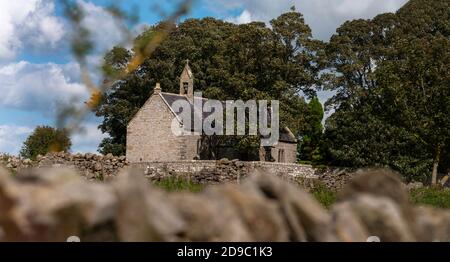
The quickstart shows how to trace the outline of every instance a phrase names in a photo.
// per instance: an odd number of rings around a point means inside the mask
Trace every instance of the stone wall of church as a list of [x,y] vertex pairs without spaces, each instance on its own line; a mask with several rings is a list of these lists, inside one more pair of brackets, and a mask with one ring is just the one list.
[[[271,153],[274,159],[283,163],[296,163],[297,161],[297,144],[292,143],[280,142],[272,149]],[[281,160],[281,161],[279,159],[280,150],[282,150],[284,155]]]
[[181,156],[181,160],[195,160],[198,154],[198,147],[199,142],[201,139],[200,135],[192,135],[190,136],[185,136],[180,138],[182,141],[181,145],[182,147],[185,151]]
[[[173,115],[160,96],[155,93],[146,103],[136,115],[134,119],[130,123],[127,130],[127,159],[130,163],[154,161],[175,161],[182,160],[181,157],[182,152],[181,145],[183,142],[181,138],[174,135],[171,128]],[[185,150],[190,150],[190,142]]]

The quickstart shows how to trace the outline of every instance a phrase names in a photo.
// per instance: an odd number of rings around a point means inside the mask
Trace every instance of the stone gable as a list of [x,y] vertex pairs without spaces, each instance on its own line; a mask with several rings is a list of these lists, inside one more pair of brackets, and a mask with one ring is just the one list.
[[132,120],[128,126],[127,131],[127,160],[132,163],[136,162],[157,161],[167,161],[192,160],[196,155],[196,148],[198,136],[177,137],[172,131],[171,126],[174,115],[158,92],[152,95]]

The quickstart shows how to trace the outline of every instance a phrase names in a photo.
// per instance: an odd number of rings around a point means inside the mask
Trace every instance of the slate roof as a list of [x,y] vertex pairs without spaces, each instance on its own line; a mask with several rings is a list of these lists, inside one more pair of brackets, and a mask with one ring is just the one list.
[[[188,131],[196,131],[201,132],[201,130],[194,130],[194,124],[196,119],[200,123],[202,123],[202,120],[206,118],[214,112],[203,112],[196,113],[194,110],[194,105],[191,100],[188,99],[185,95],[181,95],[172,93],[168,93],[160,92],[161,96],[167,103],[173,112],[176,113],[172,106],[174,102],[179,100],[183,100],[189,103],[191,107],[191,115],[192,113],[191,122],[191,129]],[[282,142],[293,143],[297,143],[297,140],[291,131],[286,126],[280,130],[280,136],[279,141]],[[201,100],[202,108],[204,104],[209,99],[203,98],[194,97],[195,101]],[[182,119],[182,112],[176,115],[179,117],[181,121],[186,122]],[[221,101],[224,110],[226,107],[226,103],[223,101]],[[270,121],[270,113],[267,120]]]
[[293,143],[297,143],[297,140],[293,133],[291,132],[289,128],[285,127],[284,128],[280,130],[280,136],[279,141],[282,142]]
[[[170,93],[161,93],[161,94],[163,98],[171,108],[171,109],[175,114],[175,110],[172,107],[173,103],[179,100],[181,100],[185,101],[189,103],[191,107],[191,130],[189,131],[202,131],[200,130],[194,130],[194,121],[196,120],[201,121],[198,123],[202,123],[203,118],[204,119],[213,113],[214,112],[199,112],[200,114],[196,113],[194,109],[194,103],[188,99],[185,95],[181,95]],[[202,108],[207,99],[194,97],[195,101],[201,100],[202,106]],[[182,110],[177,116],[181,118],[182,116]],[[185,119],[181,119],[184,123],[185,123]]]

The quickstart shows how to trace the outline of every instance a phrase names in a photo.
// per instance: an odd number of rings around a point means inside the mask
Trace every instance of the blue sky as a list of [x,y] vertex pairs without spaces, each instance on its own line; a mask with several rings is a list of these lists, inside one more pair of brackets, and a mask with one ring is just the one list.
[[[24,140],[37,125],[55,125],[56,113],[62,104],[74,102],[81,105],[88,96],[88,92],[80,80],[79,67],[69,52],[69,38],[71,30],[64,16],[60,2],[56,0],[16,0],[12,1],[0,0],[0,151],[17,155]],[[312,28],[314,36],[323,40],[328,40],[338,26],[347,20],[358,18],[370,18],[380,13],[397,11],[407,0],[232,0],[194,0],[189,13],[185,18],[199,18],[210,16],[236,23],[247,23],[251,21],[262,21],[267,22],[288,10],[293,5],[304,14],[306,21]],[[99,50],[89,57],[95,66],[105,51],[124,39],[113,20],[105,8],[111,0],[76,0],[85,11],[84,24],[92,29],[93,40],[98,44]],[[161,20],[160,9],[169,15],[180,0],[165,1],[139,0],[118,1],[125,10],[139,10],[139,25],[156,23]],[[96,152],[98,144],[105,135],[96,128],[101,120],[89,114],[83,124],[84,132],[76,133],[72,138],[74,152]],[[322,100],[326,99],[327,94],[321,94]]]

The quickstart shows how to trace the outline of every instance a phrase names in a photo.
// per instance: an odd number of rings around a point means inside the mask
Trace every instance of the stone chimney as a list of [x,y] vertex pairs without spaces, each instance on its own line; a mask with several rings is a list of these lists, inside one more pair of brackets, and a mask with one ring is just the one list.
[[154,89],[154,93],[157,94],[161,93],[162,89],[161,91],[160,83],[156,83],[156,85]]

